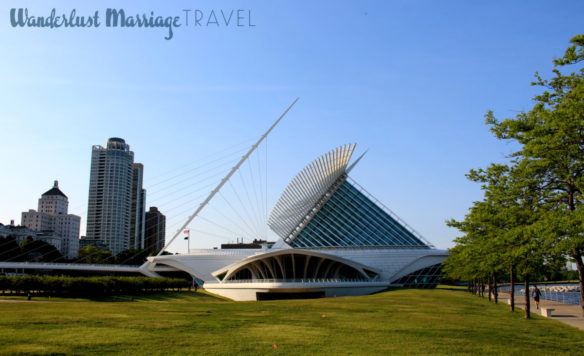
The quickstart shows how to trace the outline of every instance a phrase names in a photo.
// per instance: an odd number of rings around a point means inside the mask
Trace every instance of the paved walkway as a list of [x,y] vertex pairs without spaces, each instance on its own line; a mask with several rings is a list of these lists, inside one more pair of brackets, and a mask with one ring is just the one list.
[[[531,313],[538,314],[540,315],[542,307],[555,309],[552,313],[550,319],[556,320],[575,327],[584,330],[584,317],[582,314],[582,308],[579,306],[560,303],[543,299],[540,299],[540,310],[537,310],[532,297],[530,299],[530,309]],[[515,307],[523,309],[525,308],[524,296],[515,296]],[[499,303],[503,303],[508,304],[510,295],[507,293],[499,293]]]

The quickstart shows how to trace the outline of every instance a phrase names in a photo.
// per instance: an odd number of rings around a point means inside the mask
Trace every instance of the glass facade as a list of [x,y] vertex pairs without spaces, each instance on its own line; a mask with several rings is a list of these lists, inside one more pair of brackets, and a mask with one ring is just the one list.
[[354,186],[345,180],[339,188],[309,222],[305,228],[288,244],[295,248],[344,247],[418,247],[429,248],[426,244],[419,239],[415,235],[367,197]]
[[442,266],[441,264],[437,264],[418,270],[390,283],[395,284],[402,285],[403,287],[414,288],[434,288],[438,285],[440,276],[441,276]]

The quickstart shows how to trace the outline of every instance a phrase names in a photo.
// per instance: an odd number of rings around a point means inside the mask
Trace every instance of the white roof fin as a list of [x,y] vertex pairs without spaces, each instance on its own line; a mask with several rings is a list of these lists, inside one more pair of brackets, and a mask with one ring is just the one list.
[[346,173],[349,173],[354,167],[368,151],[368,148],[364,153],[359,156],[346,170]]

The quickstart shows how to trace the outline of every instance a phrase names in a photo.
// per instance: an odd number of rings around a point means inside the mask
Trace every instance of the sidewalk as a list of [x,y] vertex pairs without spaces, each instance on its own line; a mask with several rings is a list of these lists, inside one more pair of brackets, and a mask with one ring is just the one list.
[[[532,297],[530,299],[530,309],[531,313],[541,315],[541,308],[550,308],[555,309],[552,313],[550,319],[556,320],[575,327],[584,330],[584,318],[582,315],[582,309],[580,306],[565,304],[548,300],[540,299],[540,310],[537,310]],[[523,309],[525,308],[524,296],[515,296],[515,307]],[[510,295],[507,293],[499,293],[499,303],[509,304],[508,303]]]

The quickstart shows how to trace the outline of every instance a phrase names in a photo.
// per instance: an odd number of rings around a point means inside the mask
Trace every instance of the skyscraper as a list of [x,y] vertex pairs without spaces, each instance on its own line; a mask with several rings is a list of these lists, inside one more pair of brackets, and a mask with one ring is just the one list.
[[160,250],[164,247],[165,239],[165,216],[155,207],[150,207],[149,211],[145,215],[145,245],[144,247],[150,251]]
[[132,200],[132,210],[130,233],[130,249],[144,249],[144,232],[145,226],[144,222],[145,214],[145,204],[146,192],[143,188],[143,178],[144,166],[140,163],[135,163],[133,166]]
[[122,251],[130,248],[130,236],[132,212],[132,191],[134,167],[134,154],[124,140],[114,137],[107,140],[106,147],[94,145],[92,151],[88,206],[86,239],[102,241],[109,250],[115,255]]
[[59,189],[58,182],[55,180],[53,188],[42,194],[38,202],[38,212],[32,209],[27,212],[22,213],[21,225],[25,226],[31,229],[39,232],[44,231],[53,231],[61,236],[61,243],[59,249],[65,258],[74,258],[78,255],[79,243],[80,217],[76,215],[68,214],[68,197]]

